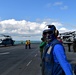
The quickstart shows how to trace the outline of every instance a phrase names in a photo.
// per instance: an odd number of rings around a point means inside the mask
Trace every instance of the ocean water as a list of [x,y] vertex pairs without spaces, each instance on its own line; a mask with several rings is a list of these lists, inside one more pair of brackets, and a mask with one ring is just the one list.
[[[25,44],[25,41],[15,41],[14,44]],[[32,43],[40,43],[42,41],[29,41]]]

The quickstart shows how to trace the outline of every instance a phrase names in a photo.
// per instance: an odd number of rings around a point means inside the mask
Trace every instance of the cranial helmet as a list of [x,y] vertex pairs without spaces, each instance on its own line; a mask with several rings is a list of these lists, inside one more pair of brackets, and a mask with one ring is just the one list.
[[[53,34],[57,37],[59,33],[59,32],[54,25],[47,25],[48,27],[49,29],[50,27],[49,31],[52,32],[53,32]],[[51,34],[51,33],[50,32],[50,34]]]
[[[48,29],[44,30],[43,33],[44,34],[46,35],[46,39],[50,41],[51,41],[57,37],[59,33],[57,29],[56,31],[56,27],[53,25],[47,25],[48,27]],[[47,34],[48,34],[48,35],[47,36]]]
[[42,36],[44,39],[45,41],[46,39],[46,34],[48,33],[48,29],[46,30],[44,30],[42,34]]

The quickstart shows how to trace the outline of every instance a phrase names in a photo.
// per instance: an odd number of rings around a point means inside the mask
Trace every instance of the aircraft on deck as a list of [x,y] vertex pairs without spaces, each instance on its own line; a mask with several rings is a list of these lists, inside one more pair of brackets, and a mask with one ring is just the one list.
[[1,34],[0,37],[0,45],[4,45],[4,46],[8,45],[12,45],[13,46],[15,41],[13,40],[11,36],[7,35],[5,35]]
[[67,40],[73,41],[74,41],[74,40],[76,37],[76,31],[71,31],[73,32],[68,32],[60,33],[59,36],[65,41],[69,41]]
[[76,39],[76,31],[72,31],[74,32],[68,32],[60,33],[59,35],[62,39],[63,40],[63,44],[67,44],[69,53],[71,50],[71,48],[70,48],[73,43]]

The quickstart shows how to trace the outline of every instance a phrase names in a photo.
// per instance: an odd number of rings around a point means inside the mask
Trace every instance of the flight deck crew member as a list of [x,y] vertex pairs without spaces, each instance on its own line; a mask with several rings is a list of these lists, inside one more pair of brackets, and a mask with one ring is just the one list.
[[28,46],[30,50],[31,48],[31,44],[30,40],[26,40],[25,45],[26,50]]
[[31,49],[31,43],[29,39],[28,42],[29,49]]
[[25,43],[25,47],[27,50],[28,43],[27,39]]
[[44,70],[44,75],[73,75],[71,66],[67,60],[66,53],[65,55],[65,50],[62,44],[63,43],[61,43],[57,40],[57,36],[58,34],[55,26],[53,25],[48,25],[48,29],[45,31],[47,31],[46,35],[46,39],[48,43],[45,48],[45,50],[43,54],[43,59],[42,57],[43,64],[42,65],[44,66],[42,66]]
[[46,44],[46,42],[44,38],[43,37],[41,38],[42,42],[41,41],[39,48],[40,46],[40,54],[41,52],[40,56],[41,54],[41,58],[42,60],[43,51]]

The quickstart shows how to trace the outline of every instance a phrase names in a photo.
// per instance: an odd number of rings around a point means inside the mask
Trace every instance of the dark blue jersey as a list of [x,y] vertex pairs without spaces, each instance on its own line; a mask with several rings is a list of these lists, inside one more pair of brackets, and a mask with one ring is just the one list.
[[72,72],[71,66],[68,62],[66,57],[64,48],[62,44],[57,40],[56,39],[50,43],[45,47],[45,51],[43,57],[43,61],[44,71],[44,75],[73,75]]

